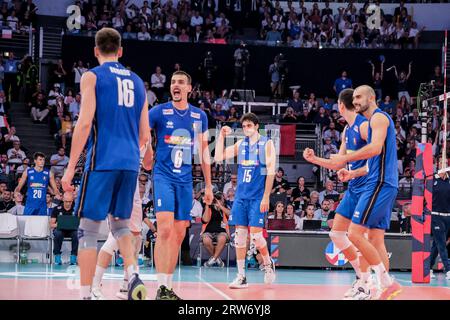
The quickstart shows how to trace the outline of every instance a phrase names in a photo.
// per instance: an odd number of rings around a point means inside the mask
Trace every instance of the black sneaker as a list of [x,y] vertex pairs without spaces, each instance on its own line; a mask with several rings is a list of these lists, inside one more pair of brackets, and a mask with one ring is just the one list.
[[147,291],[145,286],[138,276],[138,274],[134,274],[128,284],[128,300],[146,300]]
[[156,300],[182,300],[181,298],[176,295],[172,289],[169,289],[165,286],[163,285],[159,287],[159,288],[157,291]]

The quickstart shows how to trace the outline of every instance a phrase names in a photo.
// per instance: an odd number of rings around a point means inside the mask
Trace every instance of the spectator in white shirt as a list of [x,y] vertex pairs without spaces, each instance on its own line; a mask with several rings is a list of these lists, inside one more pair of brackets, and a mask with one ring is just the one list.
[[199,11],[195,11],[195,13],[191,18],[191,19],[190,23],[191,27],[195,28],[197,26],[202,26],[204,21],[203,18],[204,17],[199,16]]
[[16,141],[20,142],[20,141],[19,137],[15,135],[16,133],[16,128],[13,126],[11,126],[9,132],[9,133],[4,136],[6,144],[7,143],[10,141],[12,142]]
[[[316,220],[314,217],[314,211],[315,207],[314,204],[308,204],[305,210],[305,215],[300,219],[299,224],[299,229],[302,230],[303,230],[303,222],[306,220]],[[296,227],[297,229],[297,226]]]
[[82,61],[78,61],[78,63],[74,63],[72,70],[72,71],[74,74],[74,81],[75,85],[76,93],[80,92],[80,85],[81,77],[88,69],[84,67],[83,63]]
[[319,193],[319,203],[322,203],[325,198],[326,195],[339,195],[339,193],[338,192],[334,190],[334,185],[333,181],[329,180],[328,179],[325,183],[325,190]]
[[223,190],[223,195],[224,193],[226,200],[227,198],[228,190],[230,189],[234,189],[235,193],[237,189],[237,176],[236,174],[232,174],[231,176],[231,180],[225,184]]
[[74,101],[69,105],[69,113],[71,114],[72,118],[73,119],[77,119],[78,116],[80,111],[81,95],[79,94],[77,94]]
[[151,87],[152,89],[155,93],[159,101],[163,101],[162,100],[164,93],[164,88],[166,80],[166,75],[162,74],[162,70],[160,66],[156,66],[156,71],[155,73],[151,75]]
[[151,40],[151,36],[150,35],[147,31],[147,30],[146,26],[141,26],[141,30],[142,31],[138,32],[137,39],[142,41],[147,40]]
[[113,28],[117,29],[120,32],[122,32],[124,28],[125,24],[120,12],[117,12],[115,16],[112,20],[112,24]]
[[195,220],[197,218],[201,218],[203,214],[203,208],[200,202],[196,199],[195,198],[195,193],[193,190],[193,197],[192,208],[190,212],[191,217]]
[[12,148],[7,151],[8,161],[10,163],[14,163],[21,164],[22,162],[26,157],[25,153],[20,148],[20,143],[19,141],[15,141],[14,143],[13,141],[13,148]]
[[23,215],[24,209],[23,201],[24,197],[21,193],[17,192],[15,192],[14,195],[14,200],[15,206],[8,210],[8,213],[15,215]]
[[19,20],[16,16],[16,11],[14,10],[12,10],[10,16],[7,17],[7,22],[8,26],[13,30],[11,31],[16,31],[19,29],[20,25]]
[[172,27],[169,31],[169,33],[164,36],[163,40],[166,41],[178,42],[178,38],[175,33],[175,29],[173,28]]
[[23,172],[27,170],[30,164],[30,160],[27,158],[25,158],[22,163],[23,164],[19,166],[16,170],[16,174],[18,174],[18,175],[23,173]]
[[54,176],[63,176],[65,167],[66,167],[69,162],[69,158],[65,154],[65,149],[63,148],[59,148],[58,153],[51,156],[50,160],[51,168],[52,173],[53,172]]

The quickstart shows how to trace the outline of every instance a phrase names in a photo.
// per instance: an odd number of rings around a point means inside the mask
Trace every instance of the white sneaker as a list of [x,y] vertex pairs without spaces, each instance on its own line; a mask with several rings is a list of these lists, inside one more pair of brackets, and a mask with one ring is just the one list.
[[430,270],[430,279],[436,279],[436,275],[434,274],[433,270]]
[[91,293],[91,300],[107,300],[106,298],[103,294],[100,288],[101,287],[94,287],[96,288],[92,288]]
[[264,276],[264,283],[267,284],[271,284],[275,281],[276,277],[275,270],[275,266],[272,259],[270,259],[270,263],[269,264],[264,266],[265,275]]
[[226,265],[225,264],[221,259],[219,256],[215,261],[216,265],[221,268],[222,268]]
[[449,270],[446,274],[446,280],[450,280],[450,272]]
[[247,281],[245,276],[238,274],[234,281],[233,282],[229,284],[229,288],[232,289],[238,289],[247,288],[248,286]]
[[204,263],[204,267],[213,267],[216,262],[216,260],[212,257],[210,257],[209,260]]
[[122,300],[128,300],[128,281],[122,281],[121,284],[119,291],[116,293],[116,297]]
[[360,285],[360,278],[359,280],[358,278],[354,280],[350,288],[344,293],[344,299],[352,297],[357,293],[359,285]]
[[371,300],[370,290],[365,286],[363,285],[358,287],[357,288],[357,289],[353,296],[346,299],[347,300]]

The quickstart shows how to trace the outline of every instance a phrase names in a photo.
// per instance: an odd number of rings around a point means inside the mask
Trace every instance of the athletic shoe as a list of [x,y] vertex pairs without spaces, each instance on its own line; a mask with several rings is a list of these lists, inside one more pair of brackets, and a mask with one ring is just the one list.
[[209,260],[204,263],[204,267],[213,267],[216,262],[216,260],[212,257],[210,257]]
[[245,276],[241,275],[238,274],[234,281],[230,284],[229,283],[229,288],[232,289],[238,289],[247,288],[248,286],[247,281]]
[[128,300],[146,300],[147,292],[146,288],[144,284],[140,279],[137,273],[134,273],[130,280],[128,284]]
[[344,294],[344,299],[353,297],[358,291],[358,289],[360,285],[360,279],[357,277],[353,282],[351,286]]
[[273,259],[270,259],[270,263],[266,265],[264,265],[264,269],[265,273],[264,278],[264,283],[267,284],[271,284],[275,281],[276,277],[275,270],[275,266],[272,260]]
[[100,287],[94,287],[96,288],[92,288],[91,293],[91,300],[107,300],[103,294]]
[[450,280],[450,272],[449,270],[446,274],[446,280]]
[[183,300],[175,294],[173,290],[174,289],[169,289],[165,286],[163,285],[159,287],[159,288],[157,291],[156,300]]
[[54,256],[55,260],[54,258],[54,263],[57,265],[62,265],[62,262],[61,255],[56,255]]
[[116,293],[116,297],[122,300],[127,300],[128,298],[128,281],[125,281],[125,280],[121,282],[121,286],[120,287],[119,292]]
[[346,300],[371,300],[370,290],[369,289],[364,287],[365,286],[359,286],[353,296],[345,299]]
[[434,274],[433,270],[430,270],[430,279],[436,279],[436,275]]
[[75,255],[71,255],[70,258],[70,265],[76,265],[77,263],[77,256]]
[[215,262],[218,267],[223,268],[225,265],[223,261],[222,261],[220,257],[218,257]]
[[391,300],[396,297],[396,296],[402,292],[402,287],[398,282],[393,279],[393,281],[392,283],[389,287],[385,288],[384,289],[379,298],[379,300]]

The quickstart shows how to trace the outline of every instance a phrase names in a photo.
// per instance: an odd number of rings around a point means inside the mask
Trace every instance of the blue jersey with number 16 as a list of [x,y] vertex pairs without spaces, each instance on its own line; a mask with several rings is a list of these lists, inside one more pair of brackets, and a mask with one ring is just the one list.
[[85,171],[107,171],[112,170],[139,171],[140,152],[139,145],[139,128],[141,115],[146,96],[143,81],[134,73],[127,69],[117,62],[107,62],[89,71],[96,75],[96,85],[95,89],[96,99],[96,111],[88,143],[88,150]]

